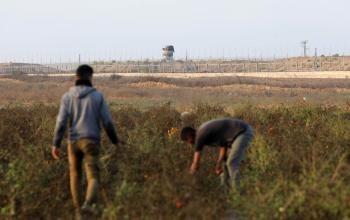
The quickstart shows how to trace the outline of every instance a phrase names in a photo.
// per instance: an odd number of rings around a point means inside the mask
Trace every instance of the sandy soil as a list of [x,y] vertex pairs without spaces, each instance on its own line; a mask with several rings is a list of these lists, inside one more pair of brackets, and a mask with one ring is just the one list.
[[24,82],[19,80],[6,78],[0,78],[0,82],[5,82],[20,83],[24,83]]
[[177,86],[175,85],[162,82],[139,82],[137,83],[131,83],[127,84],[127,86],[139,88],[177,88]]
[[[106,77],[114,75],[126,76],[139,77],[155,77],[178,78],[190,78],[211,77],[222,77],[226,76],[249,77],[274,78],[310,78],[314,79],[319,78],[323,79],[328,78],[350,78],[350,71],[335,71],[333,72],[269,72],[235,73],[177,73],[100,73],[93,75],[96,77]],[[75,74],[51,74],[48,76],[71,76]],[[36,76],[41,74],[29,74],[29,76]]]

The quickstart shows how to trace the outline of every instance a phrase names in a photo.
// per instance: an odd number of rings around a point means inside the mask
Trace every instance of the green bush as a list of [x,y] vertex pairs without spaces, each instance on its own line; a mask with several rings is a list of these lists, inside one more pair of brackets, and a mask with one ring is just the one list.
[[[192,157],[192,148],[181,143],[178,137],[182,124],[180,113],[169,105],[144,109],[127,106],[122,106],[112,110],[113,117],[116,123],[119,136],[128,143],[122,148],[116,148],[110,144],[105,134],[102,141],[103,145],[101,159],[101,197],[102,211],[93,217],[97,219],[221,219],[233,210],[239,219],[350,219],[350,168],[349,163],[350,137],[347,133],[350,129],[349,114],[344,109],[302,105],[289,107],[281,106],[262,109],[248,104],[234,110],[234,115],[227,113],[224,108],[201,103],[192,107],[192,113],[188,123],[197,126],[206,120],[222,117],[232,116],[247,120],[254,128],[255,138],[242,165],[242,194],[225,195],[214,172],[217,152],[213,149],[206,148],[198,175],[193,177],[187,173]],[[58,109],[54,106],[37,105],[12,107],[0,110],[0,220],[13,217],[19,219],[69,219],[73,214],[68,182],[68,164],[65,147],[63,146],[63,160],[54,163],[49,156],[53,130]],[[176,208],[176,202],[182,203],[182,208]]]

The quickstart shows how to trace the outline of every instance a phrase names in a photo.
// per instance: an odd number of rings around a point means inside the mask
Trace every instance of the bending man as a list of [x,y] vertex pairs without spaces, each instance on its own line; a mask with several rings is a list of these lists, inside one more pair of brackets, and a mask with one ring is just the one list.
[[190,171],[193,175],[199,169],[199,163],[204,146],[219,147],[219,156],[216,165],[216,174],[221,176],[221,180],[224,187],[234,190],[240,190],[240,163],[243,158],[247,148],[253,137],[253,130],[246,122],[236,119],[227,118],[223,119],[219,119],[206,122],[199,127],[197,131],[191,127],[186,127],[181,130],[181,139],[186,142],[193,145],[195,151],[193,160]]

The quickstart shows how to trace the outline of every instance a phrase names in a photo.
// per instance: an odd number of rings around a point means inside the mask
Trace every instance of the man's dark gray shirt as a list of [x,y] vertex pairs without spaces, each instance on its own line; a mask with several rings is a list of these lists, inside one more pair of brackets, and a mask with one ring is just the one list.
[[249,125],[245,122],[241,120],[237,119],[229,118],[225,118],[223,119],[219,119],[208,121],[202,124],[197,130],[196,138],[194,147],[196,151],[201,151],[205,145],[216,147],[230,147],[236,137],[245,132]]

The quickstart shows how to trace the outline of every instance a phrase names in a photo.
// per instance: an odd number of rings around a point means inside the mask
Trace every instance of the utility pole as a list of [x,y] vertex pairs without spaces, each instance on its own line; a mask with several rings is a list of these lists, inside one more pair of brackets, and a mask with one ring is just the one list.
[[318,59],[318,53],[317,48],[315,48],[314,63],[314,69],[317,70],[318,68],[319,67],[317,57]]
[[307,50],[310,48],[307,48],[308,41],[306,40],[304,41],[302,41],[301,44],[303,48],[304,57],[307,57]]

